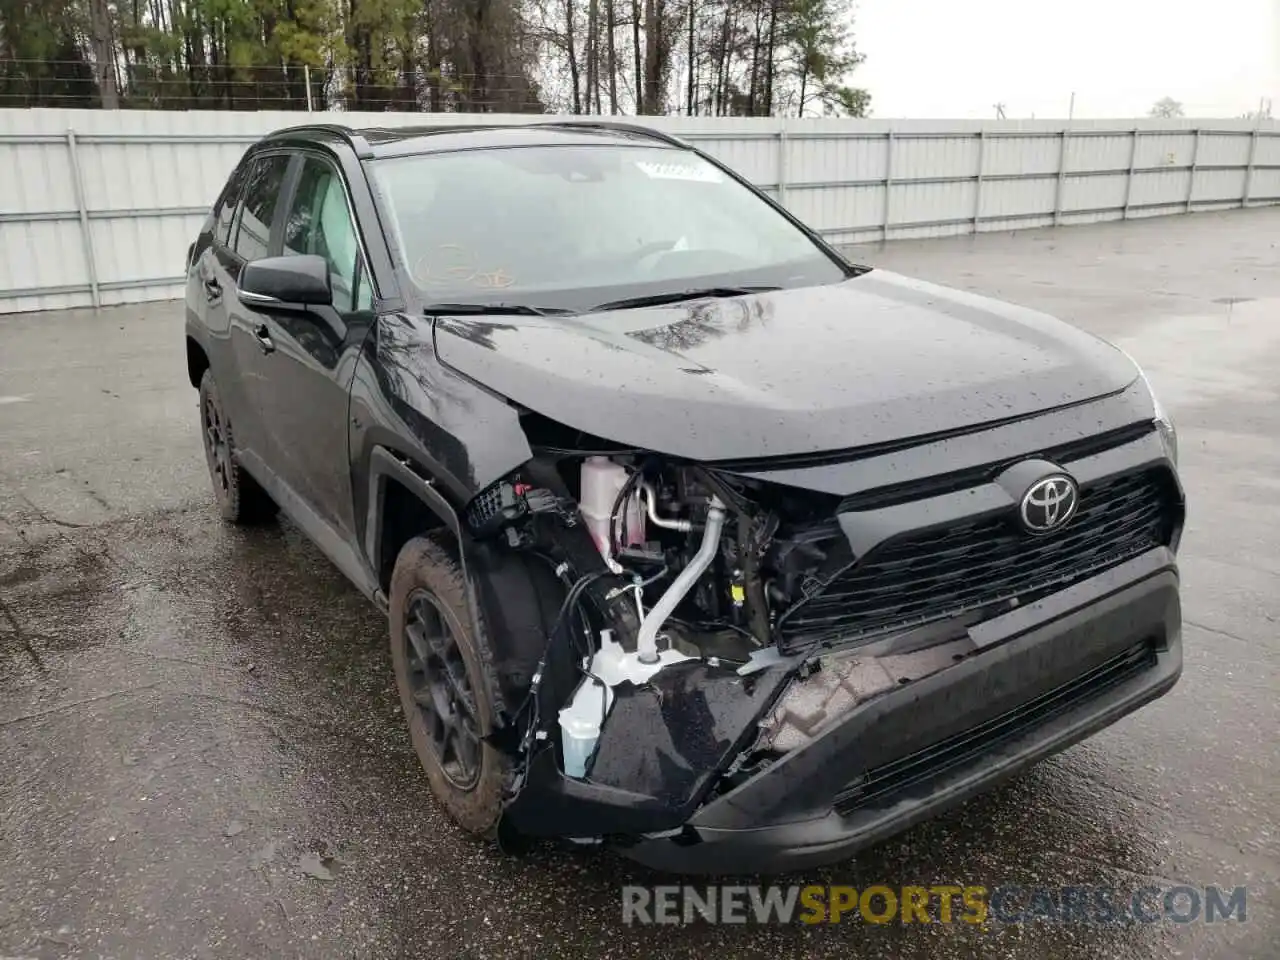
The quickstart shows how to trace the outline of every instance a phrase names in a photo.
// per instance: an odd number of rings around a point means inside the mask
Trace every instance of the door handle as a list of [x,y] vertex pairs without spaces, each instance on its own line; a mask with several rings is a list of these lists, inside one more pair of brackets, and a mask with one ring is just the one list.
[[222,294],[222,287],[216,279],[207,279],[203,281],[203,285],[206,292],[207,299],[212,302],[220,298]]
[[275,348],[275,344],[270,337],[268,329],[265,324],[261,324],[254,330],[253,334],[264,354],[274,352]]

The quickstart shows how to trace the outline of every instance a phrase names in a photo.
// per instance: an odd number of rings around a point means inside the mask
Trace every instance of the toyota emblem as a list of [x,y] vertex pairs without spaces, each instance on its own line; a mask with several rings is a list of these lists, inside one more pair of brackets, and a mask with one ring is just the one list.
[[1079,501],[1079,492],[1076,482],[1064,473],[1041,479],[1028,488],[1020,502],[1020,520],[1025,530],[1035,536],[1054,532],[1065,525],[1076,512]]

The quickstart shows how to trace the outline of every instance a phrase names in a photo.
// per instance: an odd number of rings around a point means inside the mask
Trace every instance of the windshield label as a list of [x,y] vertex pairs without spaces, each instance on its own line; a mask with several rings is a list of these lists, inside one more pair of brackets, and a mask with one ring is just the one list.
[[662,163],[639,161],[635,165],[650,178],[655,179],[681,180],[714,183],[720,183],[722,178],[718,171],[710,166],[693,166],[677,163]]

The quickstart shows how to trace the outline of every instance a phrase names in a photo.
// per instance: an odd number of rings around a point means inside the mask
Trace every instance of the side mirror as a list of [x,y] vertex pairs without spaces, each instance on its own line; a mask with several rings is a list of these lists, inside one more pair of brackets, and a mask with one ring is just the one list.
[[333,299],[329,269],[325,258],[314,255],[270,257],[249,262],[243,267],[238,284],[239,299],[245,306],[260,310],[300,310],[307,306],[330,305]]

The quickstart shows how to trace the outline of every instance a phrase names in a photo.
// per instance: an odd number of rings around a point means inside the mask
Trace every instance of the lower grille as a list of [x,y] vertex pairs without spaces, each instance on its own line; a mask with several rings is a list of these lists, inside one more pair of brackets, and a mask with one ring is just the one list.
[[785,653],[828,641],[846,640],[926,624],[1016,599],[1025,601],[1093,575],[1155,547],[1169,544],[1179,517],[1180,501],[1172,475],[1162,467],[1105,479],[1083,488],[1078,512],[1060,534],[1031,538],[1016,526],[1012,515],[990,517],[889,540],[847,567],[785,612],[777,622],[780,645]]
[[924,787],[942,774],[992,751],[1008,740],[1023,734],[1156,665],[1155,643],[1146,640],[1079,677],[992,719],[907,756],[872,768],[837,795],[833,805],[838,813],[847,814],[909,791],[913,787]]

